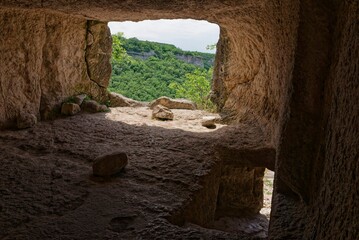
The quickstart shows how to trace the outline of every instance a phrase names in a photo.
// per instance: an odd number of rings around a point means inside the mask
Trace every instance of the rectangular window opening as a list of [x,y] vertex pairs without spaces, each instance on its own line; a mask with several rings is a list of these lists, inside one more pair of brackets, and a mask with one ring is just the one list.
[[175,99],[186,99],[196,103],[197,109],[215,112],[215,105],[211,102],[210,97],[211,84],[215,59],[216,44],[219,37],[219,26],[205,21],[200,21],[189,19],[178,19],[176,20],[149,20],[138,22],[110,22],[109,26],[111,30],[113,41],[112,74],[111,81],[109,87],[109,91],[121,94],[128,98],[142,102],[150,102],[163,96]]

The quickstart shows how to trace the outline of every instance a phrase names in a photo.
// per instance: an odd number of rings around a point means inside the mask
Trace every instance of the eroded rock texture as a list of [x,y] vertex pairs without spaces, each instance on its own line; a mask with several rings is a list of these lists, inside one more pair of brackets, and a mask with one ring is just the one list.
[[88,21],[87,26],[88,27],[87,32],[86,64],[87,62],[88,75],[90,79],[101,87],[106,88],[108,87],[111,74],[111,65],[109,61],[111,57],[112,51],[112,40],[110,31],[106,24],[102,22],[94,21]]
[[[13,126],[21,110],[35,115],[40,119],[52,119],[59,111],[61,102],[69,96],[81,93],[86,93],[101,101],[107,98],[106,89],[97,83],[90,81],[88,72],[95,72],[99,64],[91,64],[87,67],[85,55],[87,47],[87,40],[88,24],[91,25],[91,21],[81,18],[39,11],[14,10],[0,9],[0,23],[2,34],[0,38],[1,61],[0,86],[1,91],[0,106],[0,128]],[[102,64],[100,69],[111,68],[109,61],[111,50],[111,43],[104,51],[108,54],[101,58]],[[104,45],[101,41],[94,41],[98,38],[103,38],[103,32],[92,30],[94,42],[91,46]],[[108,84],[109,75],[108,70],[97,74],[97,79],[107,79]],[[100,23],[102,29],[107,27],[105,23]],[[90,52],[88,59],[92,56]]]
[[274,144],[278,144],[280,124],[288,93],[292,71],[293,59],[296,41],[296,32],[298,16],[298,1],[284,2],[268,1],[261,4],[244,4],[240,10],[227,13],[229,18],[223,22],[219,21],[221,28],[221,36],[217,48],[216,65],[212,89],[212,100],[217,103],[224,119],[230,122],[237,122],[259,124],[266,128]]
[[[41,122],[32,128],[20,131],[0,131],[0,162],[0,239],[172,239],[262,239],[257,237],[250,238],[244,233],[218,231],[210,228],[214,221],[222,163],[215,153],[215,145],[229,143],[236,133],[244,134],[243,141],[261,144],[249,133],[262,131],[252,126],[220,126],[215,130],[204,128],[199,124],[204,112],[174,109],[174,113],[179,117],[173,121],[154,121],[150,120],[151,110],[147,108],[115,108],[110,113],[88,114],[81,114],[52,121]],[[124,170],[109,179],[108,166],[113,164],[120,168],[125,162],[129,162]],[[106,177],[93,176],[93,168],[101,167],[99,174]],[[249,221],[242,219],[245,225]],[[113,155],[114,151],[122,151]],[[193,224],[183,226],[189,222]],[[127,157],[121,153],[126,152]],[[237,176],[238,182],[241,176]]]
[[0,10],[0,24],[2,33],[0,39],[0,65],[0,88],[1,92],[0,103],[0,126],[14,124],[21,111],[27,111],[39,116],[39,109],[41,98],[42,59],[42,52],[45,36],[45,32],[40,22],[44,24],[45,18],[42,14],[29,14],[25,11],[6,11]]
[[355,239],[359,236],[358,224],[359,220],[359,209],[356,203],[359,199],[359,164],[358,160],[359,110],[359,69],[358,54],[359,50],[358,33],[359,29],[358,20],[358,1],[344,1],[337,5],[329,5],[325,2],[302,1],[300,14],[305,21],[301,21],[296,61],[293,78],[293,93],[290,105],[291,113],[285,126],[282,143],[277,162],[274,202],[271,215],[270,236],[274,239]]

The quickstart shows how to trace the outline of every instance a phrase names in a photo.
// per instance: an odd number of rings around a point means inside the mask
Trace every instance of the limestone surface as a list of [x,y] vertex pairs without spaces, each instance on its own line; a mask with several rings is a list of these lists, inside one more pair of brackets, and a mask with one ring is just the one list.
[[[4,33],[0,38],[0,65],[0,90],[2,94],[0,98],[0,128],[16,126],[16,119],[20,112],[24,110],[29,113],[33,114],[40,120],[52,119],[61,113],[61,103],[67,98],[81,93],[85,93],[100,101],[107,100],[107,90],[89,78],[89,74],[96,75],[94,79],[103,85],[104,79],[108,82],[111,69],[109,52],[111,52],[111,45],[100,52],[98,45],[102,45],[104,41],[96,40],[104,37],[102,33],[107,31],[107,23],[100,24],[102,31],[96,31],[91,28],[94,39],[91,49],[87,51],[87,40],[86,36],[90,29],[88,25],[92,25],[86,19],[72,16],[66,16],[62,14],[37,10],[25,10],[4,8],[0,7],[0,27]],[[86,52],[92,52],[87,55],[90,60],[94,55],[104,57],[95,64],[87,65]],[[100,66],[102,70],[107,66],[108,71],[99,71],[93,68]]]
[[216,128],[216,124],[215,126],[216,121],[216,117],[212,116],[205,116],[203,117],[201,122],[202,126],[209,128]]
[[152,113],[152,117],[153,119],[164,120],[173,120],[174,116],[173,112],[168,108],[161,105],[157,105],[153,108]]
[[170,109],[184,109],[195,110],[196,108],[196,104],[193,102],[189,100],[185,99],[172,99],[168,97],[161,97],[151,102],[149,105],[150,108],[153,109],[158,105],[161,105],[166,107]]
[[145,102],[140,102],[126,97],[118,93],[111,92],[110,94],[109,92],[109,99],[111,107],[143,107],[147,105]]
[[85,94],[79,94],[81,95],[74,96],[73,99],[74,103],[78,104],[80,106],[85,99],[86,99],[87,95]]
[[81,106],[81,109],[84,111],[92,113],[96,113],[100,111],[101,109],[101,105],[97,102],[94,100],[87,100],[83,101],[83,102]]
[[87,26],[87,38],[86,59],[87,69],[90,80],[94,82],[103,88],[107,88],[109,84],[112,68],[110,61],[112,53],[112,39],[110,31],[106,23],[101,22],[97,21],[88,21]]
[[76,114],[81,111],[81,109],[79,105],[75,103],[63,103],[61,109],[61,114],[66,115],[71,115],[71,116]]

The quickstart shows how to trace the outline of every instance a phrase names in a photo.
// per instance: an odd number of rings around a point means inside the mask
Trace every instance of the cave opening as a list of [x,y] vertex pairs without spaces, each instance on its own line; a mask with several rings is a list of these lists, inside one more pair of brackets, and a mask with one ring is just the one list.
[[110,84],[108,88],[111,92],[121,94],[130,99],[141,102],[150,102],[163,96],[173,99],[184,99],[192,101],[198,109],[216,112],[215,106],[210,99],[210,95],[217,42],[219,38],[219,25],[200,20],[182,19],[160,20],[146,20],[138,22],[112,22],[108,23],[112,36],[112,72]]

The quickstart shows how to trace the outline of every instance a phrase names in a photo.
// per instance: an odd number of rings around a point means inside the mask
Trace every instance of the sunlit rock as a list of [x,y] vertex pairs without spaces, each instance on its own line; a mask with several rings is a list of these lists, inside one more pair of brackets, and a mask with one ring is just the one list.
[[194,110],[197,108],[195,103],[189,100],[185,99],[172,99],[164,96],[152,101],[149,105],[152,110],[155,106],[160,105],[164,106],[170,109],[185,109]]
[[156,105],[153,109],[152,114],[152,118],[160,120],[173,120],[174,116],[173,112],[168,108],[161,105]]

